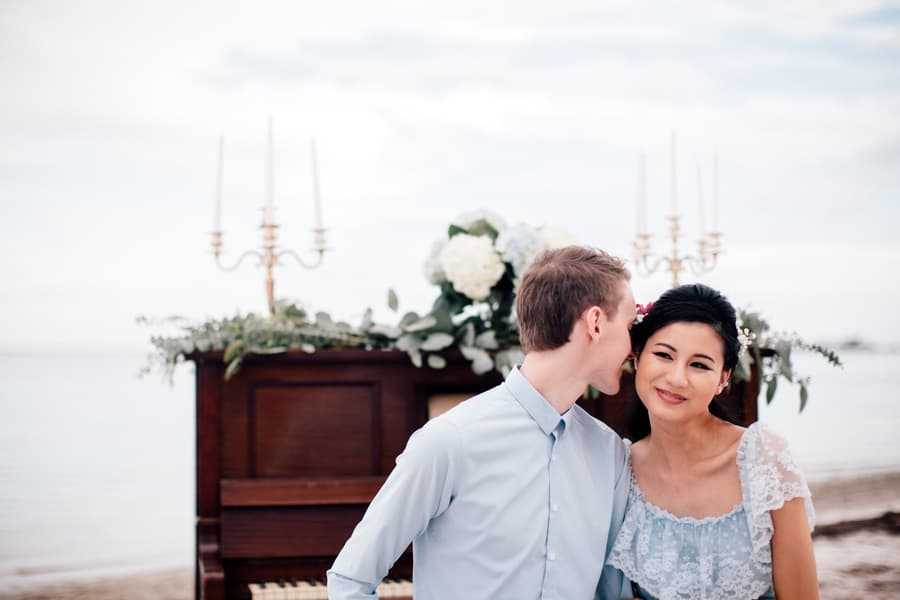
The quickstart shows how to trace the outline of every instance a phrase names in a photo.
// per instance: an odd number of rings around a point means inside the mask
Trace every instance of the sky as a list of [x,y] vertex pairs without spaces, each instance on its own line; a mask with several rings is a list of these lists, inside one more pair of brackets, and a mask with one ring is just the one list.
[[[581,241],[630,259],[639,155],[647,160],[648,221],[656,252],[666,252],[663,236],[670,207],[670,137],[677,134],[677,201],[683,229],[682,252],[694,251],[699,234],[698,169],[709,223],[713,154],[719,157],[719,223],[725,251],[713,272],[686,278],[719,287],[735,304],[760,310],[776,328],[828,343],[854,336],[884,344],[900,344],[900,233],[900,3],[861,0],[700,3],[559,1],[479,2],[177,2],[0,0],[0,351],[150,351],[149,340],[161,327],[136,325],[135,317],[184,316],[192,320],[265,310],[264,272],[249,260],[230,273],[217,268],[210,251],[219,137],[224,136],[222,220],[227,263],[259,245],[266,167],[266,123],[271,116],[274,128],[274,192],[280,244],[311,259],[313,208],[309,143],[315,136],[328,251],[320,268],[308,270],[288,261],[276,270],[276,295],[357,323],[369,305],[383,322],[397,319],[386,307],[387,289],[396,289],[403,310],[426,311],[437,292],[421,273],[432,244],[460,212],[484,208],[500,213],[508,222],[566,227]],[[632,279],[638,301],[651,300],[669,286],[670,277],[662,271]]]

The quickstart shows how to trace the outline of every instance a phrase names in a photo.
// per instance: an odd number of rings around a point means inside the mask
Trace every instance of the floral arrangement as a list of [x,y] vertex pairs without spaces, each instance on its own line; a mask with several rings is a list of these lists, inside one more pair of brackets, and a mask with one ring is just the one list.
[[741,353],[734,375],[737,380],[750,380],[752,364],[758,365],[760,370],[760,385],[766,387],[766,402],[771,404],[777,389],[779,378],[799,386],[799,409],[802,413],[808,400],[809,377],[801,375],[794,370],[791,358],[793,350],[809,351],[820,355],[833,366],[842,367],[839,356],[832,350],[820,345],[808,343],[795,334],[786,334],[773,331],[768,323],[758,312],[743,309],[739,311],[739,329],[743,335],[752,339],[746,351]]
[[[459,215],[449,226],[446,237],[435,242],[424,264],[424,276],[440,290],[428,313],[405,312],[395,326],[375,323],[369,308],[358,326],[333,320],[325,311],[312,315],[292,302],[277,302],[274,316],[242,315],[193,325],[178,319],[166,320],[180,329],[181,335],[173,337],[158,336],[150,339],[156,350],[144,372],[159,365],[170,378],[176,366],[191,352],[224,351],[226,380],[236,373],[247,354],[271,354],[299,350],[311,353],[326,348],[391,349],[407,352],[414,365],[439,369],[447,365],[443,353],[456,347],[479,374],[495,369],[504,375],[523,358],[514,310],[515,294],[524,271],[541,251],[579,243],[572,234],[559,227],[520,224],[509,227],[501,216],[485,210]],[[800,410],[806,405],[808,380],[792,371],[791,349],[803,349],[818,353],[838,367],[841,360],[829,349],[802,341],[798,337],[775,334],[757,312],[741,311],[742,328],[756,341],[742,354],[734,378],[749,381],[752,363],[760,365],[761,382],[767,387],[766,400],[772,402],[779,377],[800,386]],[[397,313],[399,302],[395,291],[388,290],[388,306]],[[638,310],[638,319],[650,309],[650,303]],[[145,324],[154,322],[140,317]]]

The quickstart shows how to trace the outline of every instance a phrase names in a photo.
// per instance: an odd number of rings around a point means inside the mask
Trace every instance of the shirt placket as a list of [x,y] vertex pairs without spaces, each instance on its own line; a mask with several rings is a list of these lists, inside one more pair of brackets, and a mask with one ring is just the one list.
[[558,496],[561,489],[560,474],[563,467],[560,454],[562,436],[565,426],[565,421],[560,421],[559,425],[551,434],[550,455],[548,467],[549,480],[548,507],[548,522],[544,583],[541,598],[557,598],[559,589],[557,582],[559,571],[558,565],[561,558],[560,553],[562,549],[560,536],[562,529],[560,522],[561,515]]

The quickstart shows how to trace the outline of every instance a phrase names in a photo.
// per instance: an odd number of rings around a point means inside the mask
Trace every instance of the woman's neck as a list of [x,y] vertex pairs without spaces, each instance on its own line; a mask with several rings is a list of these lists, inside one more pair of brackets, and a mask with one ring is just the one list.
[[658,461],[659,465],[668,470],[680,472],[688,471],[709,459],[719,457],[731,442],[723,439],[723,435],[730,428],[729,424],[708,413],[686,423],[661,422],[651,417],[651,433],[647,440],[648,448]]

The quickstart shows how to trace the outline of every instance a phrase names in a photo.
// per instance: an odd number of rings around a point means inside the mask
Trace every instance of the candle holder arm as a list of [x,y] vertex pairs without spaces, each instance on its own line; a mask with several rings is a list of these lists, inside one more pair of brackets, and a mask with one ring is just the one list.
[[292,250],[283,250],[277,253],[276,260],[280,259],[283,256],[291,256],[297,261],[300,266],[307,269],[312,269],[317,267],[323,262],[324,250],[320,249],[316,251],[318,254],[314,263],[307,263],[302,257]]
[[648,255],[640,256],[640,259],[635,261],[635,270],[643,276],[649,276],[653,274],[657,271],[664,261],[669,261],[668,257],[660,256],[651,262],[648,259]]
[[236,261],[233,265],[229,266],[222,263],[219,254],[215,255],[216,264],[219,268],[225,271],[234,271],[241,265],[244,260],[250,256],[255,256],[261,260],[264,258],[264,255],[254,250],[250,250],[243,253]]

